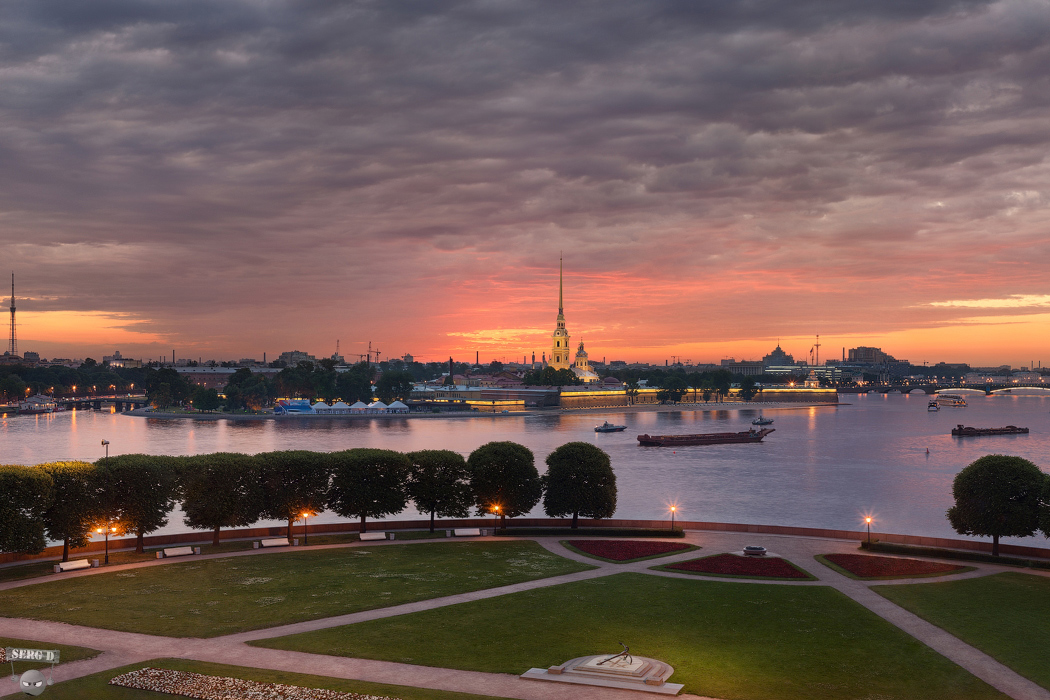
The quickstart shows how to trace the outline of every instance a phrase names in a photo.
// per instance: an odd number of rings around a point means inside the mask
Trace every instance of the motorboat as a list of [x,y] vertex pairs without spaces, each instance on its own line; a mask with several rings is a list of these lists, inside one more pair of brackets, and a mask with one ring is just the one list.
[[764,417],[760,416],[760,417],[752,421],[752,425],[769,425],[773,423],[774,419]]
[[625,430],[627,426],[625,425],[620,425],[612,424],[606,421],[601,425],[595,426],[594,431],[600,433],[604,433],[621,432]]

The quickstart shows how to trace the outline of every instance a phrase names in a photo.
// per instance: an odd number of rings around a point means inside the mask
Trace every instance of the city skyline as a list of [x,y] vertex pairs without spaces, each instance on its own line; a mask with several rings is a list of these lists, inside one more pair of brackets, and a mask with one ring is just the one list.
[[548,351],[555,320],[559,253],[565,260],[565,316],[575,345],[582,337],[592,358],[659,363],[672,356],[700,363],[760,358],[778,343],[801,360],[820,334],[823,358],[839,358],[842,347],[873,346],[915,364],[942,361],[984,366],[1040,364],[1050,343],[1048,112],[1045,71],[1050,12],[1045,4],[1018,1],[867,5],[859,3],[695,7],[653,2],[623,7],[464,2],[439,7],[378,5],[297,6],[242,1],[217,6],[113,4],[86,13],[75,4],[12,3],[3,27],[0,92],[5,167],[0,174],[0,255],[17,279],[18,347],[50,358],[121,353],[128,357],[255,358],[292,349],[354,357],[371,343],[387,356],[518,359]]

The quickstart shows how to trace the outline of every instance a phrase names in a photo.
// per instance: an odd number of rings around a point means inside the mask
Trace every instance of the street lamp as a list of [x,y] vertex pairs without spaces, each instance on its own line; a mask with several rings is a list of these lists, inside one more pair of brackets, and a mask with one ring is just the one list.
[[677,506],[674,505],[670,506],[671,518],[671,530],[674,531],[674,524],[676,511],[676,507]]
[[871,541],[871,527],[872,517],[866,515],[865,521],[867,528],[867,543],[870,547]]
[[494,522],[493,535],[497,534],[496,533],[497,527],[497,519],[499,515],[500,511],[500,506],[497,504],[493,506],[492,510],[494,517]]
[[103,440],[101,441],[101,445],[105,447],[105,456],[108,460],[108,447],[110,443],[108,440]]
[[308,546],[308,517],[313,514],[307,510],[302,513],[302,517],[304,521],[304,546]]
[[100,527],[95,530],[99,534],[105,534],[105,555],[104,562],[107,566],[109,564],[108,555],[108,539],[110,532],[116,533],[117,528],[114,526],[108,526],[104,528]]

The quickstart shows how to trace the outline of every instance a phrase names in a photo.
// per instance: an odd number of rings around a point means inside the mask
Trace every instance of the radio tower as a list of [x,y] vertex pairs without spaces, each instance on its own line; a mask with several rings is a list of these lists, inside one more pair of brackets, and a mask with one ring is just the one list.
[[10,311],[10,328],[9,351],[9,355],[13,357],[17,356],[16,324],[15,320],[16,312],[14,285],[14,273],[12,272]]

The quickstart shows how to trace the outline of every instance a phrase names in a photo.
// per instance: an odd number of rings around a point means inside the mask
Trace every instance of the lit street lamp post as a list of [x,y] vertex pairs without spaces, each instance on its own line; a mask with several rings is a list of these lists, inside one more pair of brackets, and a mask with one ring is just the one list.
[[108,460],[108,447],[110,443],[108,440],[101,440],[101,445],[105,447],[105,456]]
[[676,506],[671,505],[670,509],[671,513],[671,529],[673,532],[674,528],[676,510]]
[[497,527],[497,521],[499,514],[500,510],[500,505],[494,505],[492,510],[494,517],[494,522],[493,535],[497,534],[496,533]]
[[867,543],[870,547],[871,541],[871,531],[870,526],[873,519],[869,516],[865,517],[865,521],[867,528]]
[[309,512],[304,512],[302,515],[304,522],[304,546],[308,546],[308,517],[312,514]]
[[115,533],[117,528],[112,526],[108,526],[105,528],[100,527],[95,531],[99,534],[105,534],[105,553],[104,562],[107,566],[109,564],[108,555],[108,538],[111,531]]

